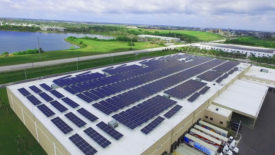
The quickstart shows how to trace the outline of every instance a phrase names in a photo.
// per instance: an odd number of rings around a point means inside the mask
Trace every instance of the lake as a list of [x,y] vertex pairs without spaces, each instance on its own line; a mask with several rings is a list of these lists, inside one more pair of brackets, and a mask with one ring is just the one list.
[[84,37],[86,36],[91,37],[95,37],[99,39],[113,39],[113,37],[104,36],[100,35],[86,34],[64,33],[51,33],[31,32],[25,32],[5,31],[0,31],[0,54],[7,51],[11,53],[13,52],[22,51],[29,49],[37,49],[38,47],[38,41],[39,39],[39,44],[41,48],[45,51],[49,51],[60,50],[69,49],[73,46],[75,47],[75,46],[67,42],[64,39],[70,36],[80,37]]

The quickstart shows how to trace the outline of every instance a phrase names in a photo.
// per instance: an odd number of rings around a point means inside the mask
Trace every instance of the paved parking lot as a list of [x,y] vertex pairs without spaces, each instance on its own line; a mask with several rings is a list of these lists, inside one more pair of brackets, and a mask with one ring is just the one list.
[[248,127],[243,126],[241,133],[242,133],[242,138],[239,145],[240,151],[240,155],[275,155],[275,92],[269,92],[266,97],[256,123],[254,129],[246,128]]

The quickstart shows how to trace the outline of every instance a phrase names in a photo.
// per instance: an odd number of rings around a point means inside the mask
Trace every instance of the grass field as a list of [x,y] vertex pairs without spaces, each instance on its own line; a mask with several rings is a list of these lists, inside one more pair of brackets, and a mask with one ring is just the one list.
[[271,48],[275,48],[275,39],[272,39],[266,40],[253,37],[241,37],[239,38],[230,40],[226,40],[225,44],[226,43],[235,44],[246,45],[257,46]]
[[[0,56],[0,66],[11,65],[17,64],[34,62],[50,60],[69,58],[75,57],[92,55],[99,54],[114,52],[118,52],[131,50],[130,48],[131,48],[128,44],[128,42],[118,41],[113,41],[115,40],[110,41],[83,39],[79,39],[79,41],[81,41],[87,46],[83,48],[75,49],[64,50],[47,52],[40,54],[33,54],[10,56],[6,57],[4,56]],[[137,50],[149,48],[159,47],[159,45],[157,44],[153,44],[149,42],[136,42],[132,49],[133,50]]]
[[[36,154],[41,155],[46,154],[39,144],[37,142],[10,108],[8,104],[8,100],[5,88],[0,88],[0,155],[14,155],[18,154],[25,155]],[[165,51],[163,52],[158,52],[144,53],[137,55],[131,55],[119,56],[110,58],[106,58],[89,61],[81,62],[79,65],[79,69],[92,68],[111,64],[130,61],[137,60],[144,58],[160,56],[177,53],[174,51]],[[76,63],[70,63],[68,64],[41,68],[31,69],[27,70],[28,78],[32,78],[37,77],[54,74],[67,72],[76,70]],[[13,82],[25,79],[23,72],[17,71],[19,72],[12,72],[0,74],[1,83]]]
[[137,34],[146,34],[163,35],[168,35],[169,33],[173,33],[171,37],[177,37],[176,33],[177,34],[182,35],[186,37],[187,38],[189,38],[194,41],[210,41],[223,39],[224,38],[220,35],[209,32],[196,31],[184,30],[167,30],[149,29],[132,29],[128,31]]

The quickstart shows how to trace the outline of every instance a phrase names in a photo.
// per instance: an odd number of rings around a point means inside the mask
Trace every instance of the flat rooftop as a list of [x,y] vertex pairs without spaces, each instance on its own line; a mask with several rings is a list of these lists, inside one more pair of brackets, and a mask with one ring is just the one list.
[[[184,54],[176,54],[167,56],[149,59],[86,71],[23,83],[7,87],[47,129],[71,154],[85,154],[78,146],[74,144],[71,139],[81,137],[91,148],[87,150],[97,154],[129,154],[133,155],[142,153],[196,110],[201,105],[233,79],[247,68],[247,64],[204,57],[195,56]],[[112,120],[116,120],[119,126],[113,129],[122,135],[117,134],[115,138],[99,127],[100,121],[106,124]],[[90,119],[80,113],[84,109],[92,114],[96,120]],[[105,141],[97,140],[98,134],[104,137]],[[148,109],[149,105],[153,107],[153,112]],[[154,123],[159,124],[156,128],[152,127]],[[60,118],[67,126],[62,123],[60,123]],[[201,75],[203,75],[200,80],[197,79]],[[93,133],[90,136],[86,133]],[[62,125],[61,129],[57,126]]]
[[227,48],[239,50],[253,51],[257,52],[270,53],[274,53],[275,51],[275,49],[268,48],[256,47],[246,46],[242,45],[228,44],[212,43],[206,43],[202,45],[206,45],[213,46],[223,48]]
[[238,80],[236,81],[230,86],[219,96],[214,100],[214,103],[230,109],[233,111],[255,118],[257,118],[267,92],[268,91],[268,87],[261,84],[258,84],[252,81],[246,80],[242,79],[244,80]]

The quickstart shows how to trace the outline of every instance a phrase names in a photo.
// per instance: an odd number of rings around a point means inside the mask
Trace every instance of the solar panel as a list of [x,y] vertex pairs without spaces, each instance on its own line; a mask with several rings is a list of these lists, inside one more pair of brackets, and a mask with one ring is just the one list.
[[196,92],[196,93],[192,95],[192,96],[188,98],[188,101],[192,102],[196,100],[200,95],[200,93]]
[[37,105],[41,103],[41,101],[37,99],[37,98],[32,95],[28,96],[27,95],[27,99],[34,105]]
[[170,118],[182,108],[182,106],[178,105],[177,105],[174,107],[166,113],[163,115],[167,118]]
[[61,119],[58,117],[55,118],[51,120],[64,134],[66,134],[72,131],[73,129],[68,125]]
[[58,111],[63,112],[67,111],[68,109],[60,103],[58,101],[57,101],[50,102],[51,105],[55,107]]
[[46,84],[44,83],[39,85],[41,86],[41,87],[47,91],[50,91],[52,88]]
[[56,90],[52,90],[49,92],[58,98],[63,98],[65,96]]
[[21,88],[17,90],[24,96],[26,96],[31,95],[29,91],[28,92],[25,88]]
[[42,91],[40,89],[33,85],[33,86],[28,87],[32,90],[32,91],[36,93],[40,93]]
[[108,125],[103,122],[101,122],[96,125],[97,126],[112,137],[117,140],[119,140],[123,135]]
[[210,88],[209,86],[206,86],[198,92],[201,94],[205,94]]
[[48,117],[53,116],[55,113],[44,104],[37,106],[38,109]]
[[162,122],[163,122],[164,118],[163,118],[159,116],[158,117],[146,126],[145,127],[141,129],[141,132],[145,133],[143,134],[148,134],[149,133],[154,129]]
[[111,144],[111,142],[97,132],[93,129],[90,127],[87,129],[83,131],[96,142],[101,146],[104,148]]
[[53,98],[49,96],[49,95],[44,92],[42,93],[40,93],[39,96],[41,96],[45,101],[49,102],[53,100]]
[[87,142],[80,136],[77,134],[75,134],[72,136],[68,138],[86,155],[92,155],[96,153],[98,151],[95,149]]
[[64,115],[72,122],[79,127],[83,127],[82,126],[86,125],[86,123],[74,114],[71,112]]
[[67,104],[73,108],[75,108],[79,106],[79,104],[78,104],[72,100],[67,97],[63,98],[62,101],[63,101]]
[[80,112],[79,113],[92,122],[96,121],[98,118],[99,117],[97,117],[88,111],[83,108],[80,109],[76,111]]
[[88,103],[92,102],[93,100],[85,95],[80,93],[81,94],[77,94],[77,96]]

